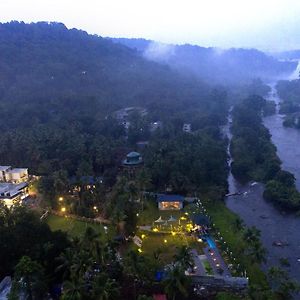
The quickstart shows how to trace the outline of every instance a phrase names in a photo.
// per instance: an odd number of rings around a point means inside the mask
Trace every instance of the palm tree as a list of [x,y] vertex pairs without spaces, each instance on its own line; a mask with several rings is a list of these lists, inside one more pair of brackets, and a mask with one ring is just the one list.
[[243,230],[243,229],[245,225],[243,221],[240,217],[236,217],[238,218],[235,218],[233,224],[237,231],[239,231]]
[[182,299],[182,296],[187,299],[188,295],[189,280],[188,277],[184,274],[184,270],[181,267],[177,265],[178,266],[173,266],[173,268],[168,272],[165,280],[164,281],[165,287],[165,291],[169,298],[175,300],[177,294],[180,298],[177,299]]
[[184,269],[185,270],[194,266],[194,261],[193,257],[191,253],[191,249],[188,247],[184,245],[179,248],[177,248],[177,252],[174,257],[175,261],[179,262]]
[[86,251],[82,249],[75,255],[74,254],[72,265],[70,269],[71,273],[72,274],[77,277],[79,277],[83,275],[84,273],[90,269],[94,261],[89,251]]
[[117,298],[118,298],[119,294],[120,294],[118,286],[115,280],[108,278],[106,274],[102,273],[98,276],[97,276],[93,283],[92,288],[92,294],[94,299],[101,300],[113,300]]
[[256,227],[252,226],[251,228],[248,228],[244,234],[244,240],[249,243],[252,244],[250,243],[254,243],[258,241],[259,241],[260,236],[260,232]]
[[263,248],[260,242],[257,242],[253,243],[250,249],[249,253],[253,259],[255,261],[253,262],[258,262],[259,264],[263,262],[265,263],[266,261],[266,252],[265,248]]
[[286,271],[283,270],[277,267],[273,267],[269,269],[268,273],[268,277],[271,284],[271,286],[275,291],[278,297],[283,300],[288,299],[292,299],[292,294],[299,293],[300,289],[299,284],[290,279]]
[[86,249],[86,250],[91,252],[93,256],[98,262],[102,262],[103,260],[103,248],[101,244],[100,238],[100,234],[96,232],[93,228],[89,226],[86,230],[84,235],[80,242],[81,248]]
[[128,252],[126,259],[126,264],[127,270],[131,276],[138,278],[140,277],[140,272],[141,268],[140,264],[142,263],[142,257],[135,251],[132,250]]
[[65,281],[63,284],[63,289],[62,300],[81,300],[84,286],[83,282],[80,280],[78,276],[72,276],[71,280]]
[[62,271],[63,273],[63,278],[68,278],[70,275],[70,270],[73,262],[73,258],[74,254],[73,249],[69,248],[68,248],[64,251],[66,252],[61,253],[59,257],[56,258],[56,260],[60,263],[56,269],[56,272],[58,272]]

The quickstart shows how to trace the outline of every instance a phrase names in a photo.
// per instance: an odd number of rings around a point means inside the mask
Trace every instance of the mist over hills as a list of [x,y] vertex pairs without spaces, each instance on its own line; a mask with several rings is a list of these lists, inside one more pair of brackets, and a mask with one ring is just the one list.
[[161,44],[157,42],[143,39],[133,39],[119,38],[112,40],[137,50],[141,54],[150,60],[166,64],[177,70],[193,73],[203,80],[219,82],[227,84],[245,83],[255,78],[260,78],[267,81],[283,73],[291,73],[296,67],[297,63],[288,61],[281,61],[256,49],[238,49],[234,48],[230,49],[208,48],[188,44],[182,45]]

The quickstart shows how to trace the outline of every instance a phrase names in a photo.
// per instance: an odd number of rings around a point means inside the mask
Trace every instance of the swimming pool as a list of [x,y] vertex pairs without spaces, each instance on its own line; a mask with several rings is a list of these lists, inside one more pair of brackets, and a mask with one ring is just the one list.
[[210,248],[215,249],[216,247],[216,245],[213,239],[209,236],[206,237],[206,242],[207,242]]

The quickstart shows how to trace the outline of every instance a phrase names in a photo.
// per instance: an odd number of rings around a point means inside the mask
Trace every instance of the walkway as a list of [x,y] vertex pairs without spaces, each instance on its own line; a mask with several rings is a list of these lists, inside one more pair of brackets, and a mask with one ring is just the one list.
[[229,270],[218,249],[219,248],[215,248],[213,249],[209,247],[205,247],[207,248],[204,248],[204,252],[212,268],[215,275],[219,275],[229,277],[231,277],[231,274]]
[[196,249],[193,249],[190,251],[194,260],[195,267],[198,267],[194,270],[196,271],[192,274],[190,275],[202,276],[206,276],[206,272]]

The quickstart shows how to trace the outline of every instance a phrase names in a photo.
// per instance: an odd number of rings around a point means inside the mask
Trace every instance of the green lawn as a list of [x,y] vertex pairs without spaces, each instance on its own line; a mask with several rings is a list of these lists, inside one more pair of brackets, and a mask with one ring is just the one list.
[[[136,234],[141,238],[143,234],[145,236],[143,240],[141,249],[145,255],[153,256],[153,253],[159,250],[161,252],[160,257],[164,264],[168,264],[172,262],[177,249],[182,246],[189,246],[197,249],[200,254],[203,252],[202,249],[204,244],[196,241],[195,238],[181,234],[171,235],[173,234],[168,233],[154,232],[140,231]],[[135,245],[132,247],[136,249],[139,248]]]
[[[103,237],[105,236],[105,231],[102,224],[93,224],[82,221],[77,220],[66,217],[59,216],[53,215],[49,215],[46,220],[52,231],[61,230],[68,233],[70,236],[75,237],[79,237],[83,235],[87,227],[91,227],[98,233]],[[108,237],[112,237],[114,233],[111,227],[110,226],[108,229]]]
[[213,273],[214,275],[213,270],[208,261],[208,259],[207,261],[206,259],[201,262],[203,263],[206,273],[209,275],[213,275]]

